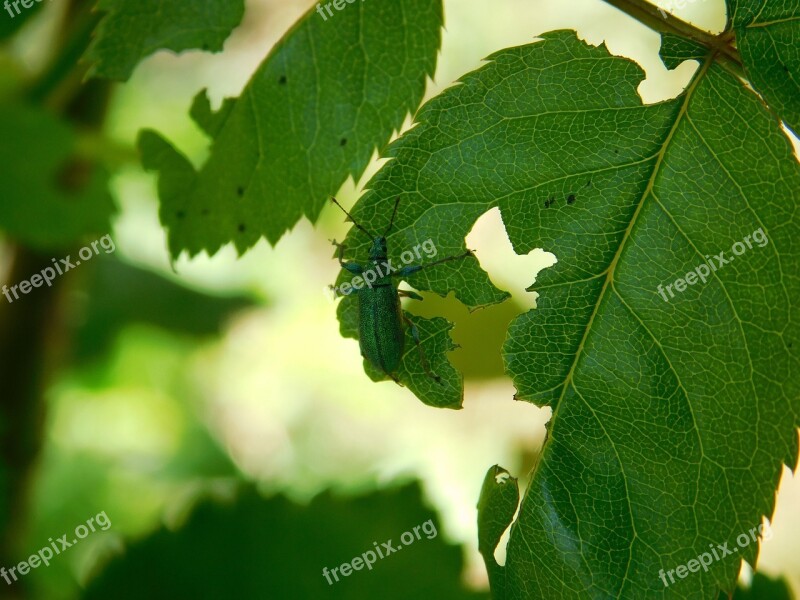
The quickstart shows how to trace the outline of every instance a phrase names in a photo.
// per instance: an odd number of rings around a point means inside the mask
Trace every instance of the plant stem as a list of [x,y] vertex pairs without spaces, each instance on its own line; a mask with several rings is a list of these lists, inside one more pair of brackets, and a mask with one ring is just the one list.
[[[3,426],[3,434],[0,438],[0,462],[3,466],[3,479],[2,494],[3,512],[0,530],[0,559],[3,565],[14,564],[21,555],[20,540],[25,529],[31,483],[31,475],[39,453],[43,431],[45,405],[43,399],[48,374],[53,364],[55,350],[59,345],[60,329],[57,324],[60,319],[59,297],[63,282],[55,281],[52,287],[43,287],[27,297],[21,297],[12,304],[0,296],[0,379],[3,383],[3,392],[0,396],[0,416]],[[9,282],[16,283],[24,280],[52,265],[49,257],[15,244]],[[26,591],[19,585],[9,597],[16,599],[26,597]]]
[[116,142],[102,132],[91,130],[81,130],[76,140],[75,149],[75,156],[97,164],[102,164],[111,169],[140,164],[140,156],[136,148],[129,145]]
[[725,33],[718,36],[695,26],[667,12],[662,10],[645,0],[603,0],[607,3],[624,12],[630,16],[658,33],[678,35],[696,42],[706,47],[715,53],[717,58],[736,74],[743,77],[744,73],[741,59],[737,50],[730,45],[731,37]]
[[[55,370],[62,364],[62,354],[69,332],[65,318],[62,292],[67,280],[59,277],[53,284],[10,302],[0,295],[0,381],[4,385],[0,400],[0,500],[0,565],[14,564],[22,554],[25,531],[29,521],[35,467],[42,448],[46,407],[44,395]],[[41,76],[26,90],[25,98],[29,103],[44,105],[86,136],[99,136],[106,116],[111,87],[110,82],[93,80],[82,84],[86,67],[77,63],[88,43],[98,17],[90,12],[92,3],[82,0],[72,0],[53,60]],[[14,249],[9,282],[16,284],[52,265],[51,258],[56,251],[45,254],[17,242]],[[94,162],[77,155],[66,167],[56,184],[62,191],[79,192],[86,179],[87,168],[97,168]],[[2,596],[11,600],[23,600],[31,596],[30,590],[23,581]],[[67,255],[70,248],[59,250]]]

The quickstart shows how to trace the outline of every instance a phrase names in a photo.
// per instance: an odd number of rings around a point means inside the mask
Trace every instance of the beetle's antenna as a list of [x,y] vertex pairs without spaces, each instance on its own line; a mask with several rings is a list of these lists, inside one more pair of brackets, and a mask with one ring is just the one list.
[[397,214],[398,208],[400,201],[400,196],[396,200],[393,212],[390,223],[383,235],[384,239],[391,230],[393,226],[394,221]]
[[336,199],[335,197],[331,197],[332,202],[341,209],[350,220],[355,226],[366,234],[371,238],[375,238],[375,236],[373,235],[353,219],[349,212],[342,207]]

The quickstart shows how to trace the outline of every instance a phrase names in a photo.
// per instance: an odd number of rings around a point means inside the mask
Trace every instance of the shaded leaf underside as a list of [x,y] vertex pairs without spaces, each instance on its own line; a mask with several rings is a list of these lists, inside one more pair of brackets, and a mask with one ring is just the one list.
[[93,41],[84,58],[90,63],[89,76],[124,81],[128,79],[139,62],[159,50],[165,49],[177,52],[192,49],[219,52],[231,32],[241,22],[244,12],[244,0],[194,0],[190,2],[178,2],[167,0],[99,0],[96,10],[107,13],[95,32]]
[[272,245],[303,216],[315,221],[329,196],[337,191],[349,176],[359,178],[376,148],[383,147],[408,114],[421,103],[427,76],[433,76],[443,20],[441,0],[374,0],[348,5],[326,21],[313,8],[277,44],[235,102],[228,101],[218,115],[211,114],[207,100],[198,97],[192,113],[206,132],[214,136],[210,158],[198,172],[165,141],[152,132],[145,132],[140,142],[146,168],[160,170],[161,221],[169,230],[169,247],[175,258],[184,250],[191,256],[203,251],[213,254],[223,245],[232,241],[241,253],[265,237]]
[[[676,100],[644,106],[637,92],[643,73],[634,63],[578,41],[572,32],[554,32],[538,43],[497,52],[484,66],[422,108],[415,127],[389,148],[392,159],[376,176],[354,211],[357,219],[378,231],[395,197],[401,197],[398,230],[389,245],[399,248],[430,236],[450,255],[458,251],[478,215],[498,205],[516,252],[523,254],[540,247],[557,255],[559,263],[541,274],[533,289],[540,293],[538,308],[513,321],[503,353],[520,398],[554,407],[548,440],[512,532],[505,572],[507,598],[638,597],[714,598],[719,588],[733,589],[740,558],[755,559],[756,543],[667,588],[658,575],[758,525],[762,515],[771,515],[782,462],[793,466],[797,457],[798,315],[792,301],[800,291],[800,229],[797,208],[800,173],[788,142],[757,97],[716,64],[704,63],[690,88]],[[408,279],[414,287],[443,294],[452,289],[469,306],[498,300],[495,289],[468,265],[450,264]],[[665,300],[658,292],[722,252],[733,261]],[[364,249],[365,235],[352,231],[347,244]],[[753,247],[734,257],[732,246],[747,239]]]

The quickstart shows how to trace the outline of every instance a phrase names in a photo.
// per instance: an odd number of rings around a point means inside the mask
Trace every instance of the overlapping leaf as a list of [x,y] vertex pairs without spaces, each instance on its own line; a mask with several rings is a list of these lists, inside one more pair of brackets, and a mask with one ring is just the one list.
[[[758,97],[717,64],[704,63],[688,90],[676,100],[645,106],[636,92],[644,74],[636,64],[580,42],[572,32],[554,32],[536,44],[496,52],[485,65],[421,109],[417,126],[391,147],[392,159],[374,179],[355,210],[356,219],[379,231],[394,197],[402,197],[395,248],[429,236],[449,254],[458,250],[478,215],[499,205],[512,244],[520,255],[539,247],[557,254],[559,264],[543,273],[532,289],[540,293],[538,308],[514,320],[503,352],[519,398],[554,407],[549,437],[513,528],[503,575],[506,598],[715,597],[719,589],[733,590],[740,559],[755,560],[756,542],[669,587],[658,574],[686,563],[715,544],[729,543],[771,514],[782,462],[794,465],[797,456],[799,311],[793,301],[800,293],[800,173],[789,143]],[[444,293],[452,289],[469,306],[494,300],[494,290],[468,265],[450,264],[409,279],[415,287]],[[722,253],[730,261],[689,284],[674,284]],[[353,233],[350,245],[364,247],[364,234]]]
[[773,110],[796,133],[800,133],[800,4],[793,0],[727,0],[730,27],[735,31],[737,44],[746,68],[747,75],[757,91],[763,95]]
[[344,5],[344,9],[325,19],[313,9],[286,35],[265,60],[235,103],[228,102],[215,116],[202,96],[196,100],[193,116],[213,138],[211,156],[199,173],[163,139],[147,131],[140,142],[146,167],[160,170],[161,222],[168,228],[170,250],[175,257],[185,250],[192,256],[204,250],[212,254],[231,240],[241,253],[264,237],[273,244],[303,216],[315,221],[330,194],[334,194],[349,176],[360,177],[375,149],[383,146],[408,113],[416,109],[423,96],[427,76],[433,75],[443,22],[441,0],[373,0]]
[[177,2],[173,0],[99,0],[97,10],[107,13],[96,30],[94,39],[85,56],[90,63],[89,76],[124,81],[128,79],[139,62],[159,50],[165,49],[177,52],[192,49],[219,52],[233,29],[239,25],[244,14],[244,0],[194,0],[190,2]]

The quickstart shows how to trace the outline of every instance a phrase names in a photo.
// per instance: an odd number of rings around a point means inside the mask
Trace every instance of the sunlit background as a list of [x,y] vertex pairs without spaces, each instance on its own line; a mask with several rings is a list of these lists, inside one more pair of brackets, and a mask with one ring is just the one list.
[[[535,294],[524,291],[555,258],[544,249],[527,256],[515,256],[496,210],[482,216],[466,241],[496,285],[513,295],[506,303],[470,314],[456,299],[430,296],[406,309],[425,316],[442,315],[455,321],[453,362],[467,376],[463,411],[440,411],[423,406],[410,392],[390,382],[373,384],[364,373],[357,342],[340,337],[334,304],[324,290],[339,273],[329,239],[341,239],[349,228],[335,208],[327,207],[316,227],[304,220],[273,249],[263,241],[241,258],[228,246],[212,258],[181,259],[171,266],[159,220],[155,178],[143,172],[131,154],[141,128],[158,129],[199,166],[208,155],[207,139],[187,114],[194,95],[206,86],[215,105],[239,92],[275,42],[312,4],[306,0],[248,0],[245,20],[228,41],[222,54],[157,54],[141,64],[130,81],[116,90],[109,124],[122,165],[112,184],[119,211],[113,230],[118,259],[201,293],[220,297],[218,330],[178,333],[153,324],[124,324],[97,354],[59,376],[49,389],[45,448],[36,480],[34,506],[21,545],[33,551],[47,539],[104,510],[113,522],[111,534],[88,539],[47,570],[35,574],[38,598],[69,599],[110,553],[120,552],[122,538],[140,538],[164,524],[178,526],[198,497],[226,493],[237,471],[264,488],[305,502],[326,487],[351,493],[419,478],[427,501],[439,513],[445,538],[464,546],[465,580],[479,589],[487,586],[485,571],[477,550],[476,503],[486,469],[498,463],[525,480],[540,449],[550,411],[513,400],[514,388],[502,371],[500,349],[509,320],[535,305]],[[591,44],[606,43],[611,52],[635,59],[648,74],[639,91],[648,103],[677,95],[696,69],[690,62],[669,73],[657,57],[660,37],[598,0],[445,0],[446,29],[435,79],[428,87],[429,98],[481,64],[482,58],[504,47],[528,43],[545,31],[570,27]],[[773,525],[774,537],[762,547],[760,570],[789,578],[797,594],[800,587],[800,482],[785,470]],[[46,58],[40,40],[51,34],[60,6],[53,1],[16,44],[15,50],[33,70]],[[723,27],[724,0],[697,0],[677,13],[713,31]],[[376,157],[361,181],[347,183],[338,196],[349,207],[381,162]],[[99,301],[74,293],[75,306]],[[200,301],[189,293],[184,302]]]

